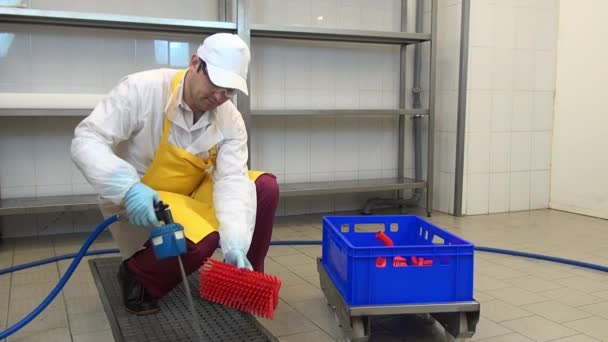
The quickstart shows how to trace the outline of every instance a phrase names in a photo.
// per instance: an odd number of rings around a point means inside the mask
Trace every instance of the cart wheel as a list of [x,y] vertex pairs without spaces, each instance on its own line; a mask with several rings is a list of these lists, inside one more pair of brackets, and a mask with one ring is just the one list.
[[435,318],[428,313],[422,313],[424,314],[419,314],[417,315],[422,321],[425,325],[431,325],[435,324],[436,321]]
[[457,338],[453,336],[446,330],[445,329],[446,341],[447,342],[466,342],[466,338],[462,338],[462,337]]
[[351,342],[352,341],[364,341],[366,336],[365,333],[365,323],[363,319],[363,317],[357,317],[351,317],[351,326],[352,330],[350,335],[347,339],[347,341]]

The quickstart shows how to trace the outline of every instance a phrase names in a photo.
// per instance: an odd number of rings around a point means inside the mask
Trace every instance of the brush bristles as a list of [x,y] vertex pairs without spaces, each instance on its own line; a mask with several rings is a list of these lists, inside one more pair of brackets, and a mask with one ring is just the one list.
[[201,297],[209,301],[217,303],[242,311],[270,319],[274,319],[274,310],[278,304],[279,298],[278,296],[281,283],[280,279],[271,275],[259,272],[236,268],[235,266],[213,259],[207,259],[200,270],[200,293]]

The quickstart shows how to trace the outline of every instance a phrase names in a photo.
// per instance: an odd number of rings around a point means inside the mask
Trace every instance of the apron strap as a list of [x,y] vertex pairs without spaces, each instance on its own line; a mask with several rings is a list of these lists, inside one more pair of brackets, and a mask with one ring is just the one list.
[[160,143],[164,144],[168,143],[168,140],[171,127],[171,122],[168,118],[169,113],[173,110],[174,104],[177,97],[177,89],[179,88],[180,82],[185,74],[186,70],[180,70],[173,78],[171,82],[169,101],[168,105],[164,114],[163,130]]

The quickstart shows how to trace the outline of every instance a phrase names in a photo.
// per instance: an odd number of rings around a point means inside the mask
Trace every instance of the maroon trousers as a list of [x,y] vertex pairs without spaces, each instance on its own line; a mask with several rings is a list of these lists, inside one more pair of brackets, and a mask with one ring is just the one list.
[[[279,189],[275,177],[269,174],[262,174],[255,182],[257,194],[257,211],[255,227],[250,248],[247,254],[248,259],[256,271],[264,272],[264,260],[269,249],[274,219],[279,197]],[[150,296],[157,299],[162,297],[179,284],[182,280],[178,260],[174,258],[157,261],[152,248],[147,244],[147,248],[138,252],[128,260],[127,265],[129,269],[142,284]],[[219,243],[219,233],[215,232],[208,235],[196,244],[187,239],[187,253],[181,256],[185,270],[188,275],[199,269],[205,259],[211,256],[217,248]]]

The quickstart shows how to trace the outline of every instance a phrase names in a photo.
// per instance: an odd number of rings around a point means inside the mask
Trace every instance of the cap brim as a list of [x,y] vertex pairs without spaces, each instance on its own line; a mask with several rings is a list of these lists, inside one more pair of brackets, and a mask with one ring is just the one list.
[[242,77],[235,73],[227,71],[218,67],[208,64],[207,66],[208,73],[212,83],[220,87],[227,88],[238,89],[246,95],[248,95],[248,90],[246,80]]

